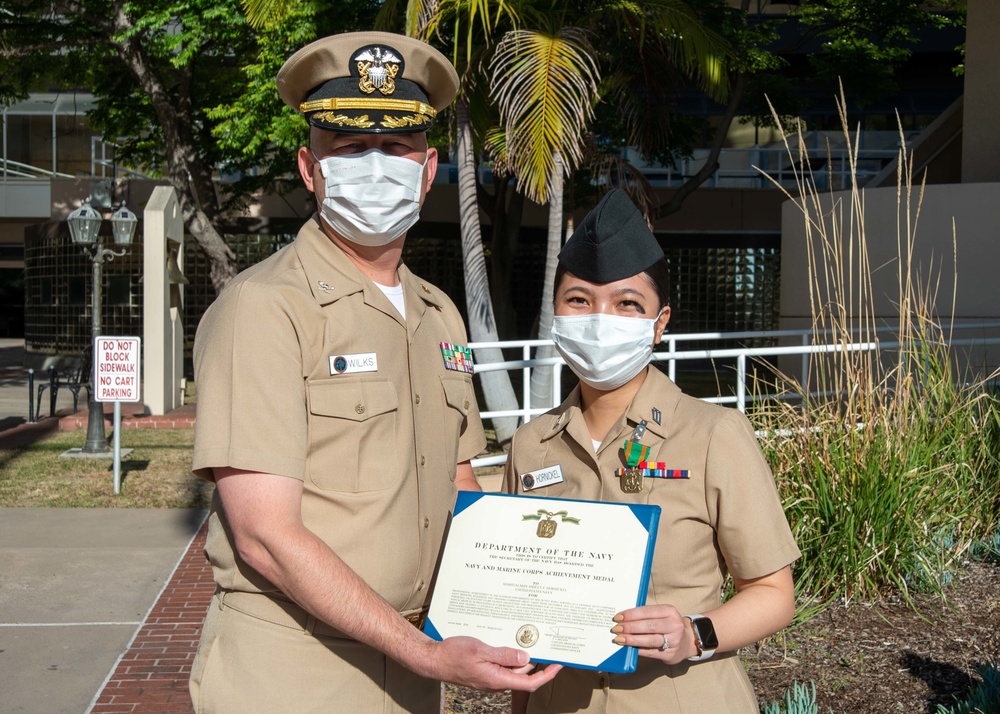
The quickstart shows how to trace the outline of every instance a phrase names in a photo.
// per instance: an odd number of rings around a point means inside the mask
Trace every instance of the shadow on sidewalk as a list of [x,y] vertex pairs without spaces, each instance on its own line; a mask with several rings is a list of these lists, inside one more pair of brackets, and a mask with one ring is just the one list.
[[23,448],[47,437],[58,431],[59,427],[59,416],[54,417],[46,417],[34,423],[29,423],[22,417],[10,417],[0,420],[0,451],[5,451]]

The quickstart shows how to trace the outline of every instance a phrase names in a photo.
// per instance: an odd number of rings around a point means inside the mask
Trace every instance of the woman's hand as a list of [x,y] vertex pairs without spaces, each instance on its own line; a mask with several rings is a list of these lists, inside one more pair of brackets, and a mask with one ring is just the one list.
[[637,647],[638,655],[661,660],[668,664],[675,664],[698,654],[691,622],[670,605],[648,605],[623,611],[614,617],[616,624],[611,631],[617,635],[613,641],[617,644]]

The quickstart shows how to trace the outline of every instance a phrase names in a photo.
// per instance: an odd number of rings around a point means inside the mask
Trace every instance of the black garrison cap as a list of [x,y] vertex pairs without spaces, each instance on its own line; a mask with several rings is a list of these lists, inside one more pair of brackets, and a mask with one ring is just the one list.
[[602,284],[619,280],[642,273],[664,257],[663,252],[641,213],[624,190],[612,189],[584,219],[563,247],[558,257],[560,263],[572,274],[586,281]]
[[283,101],[304,116],[310,124],[319,128],[346,133],[406,133],[427,131],[438,112],[450,105],[460,87],[457,72],[445,56],[424,42],[397,34],[381,32],[357,32],[336,35],[320,39],[300,49],[286,61],[275,79]]

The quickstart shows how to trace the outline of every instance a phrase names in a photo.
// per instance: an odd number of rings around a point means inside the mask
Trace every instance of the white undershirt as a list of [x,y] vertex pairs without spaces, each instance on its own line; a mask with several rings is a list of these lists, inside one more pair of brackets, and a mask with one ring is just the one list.
[[401,316],[405,319],[405,302],[402,283],[395,286],[386,286],[378,283],[374,283],[383,293],[395,307]]
[[598,440],[593,440],[592,438],[592,443],[595,454],[597,453],[602,443],[602,441]]

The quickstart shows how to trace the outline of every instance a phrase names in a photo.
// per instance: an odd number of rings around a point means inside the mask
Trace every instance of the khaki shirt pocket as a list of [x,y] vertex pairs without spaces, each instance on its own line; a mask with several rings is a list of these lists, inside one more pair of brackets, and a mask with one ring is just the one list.
[[388,488],[401,478],[396,437],[399,402],[395,387],[391,382],[352,380],[348,378],[309,382],[307,388],[309,407],[309,437],[308,478],[321,490],[358,493]]
[[441,375],[441,380],[447,405],[450,407],[448,418],[456,421],[456,433],[460,434],[464,427],[464,423],[475,403],[474,392],[471,375],[454,374]]

